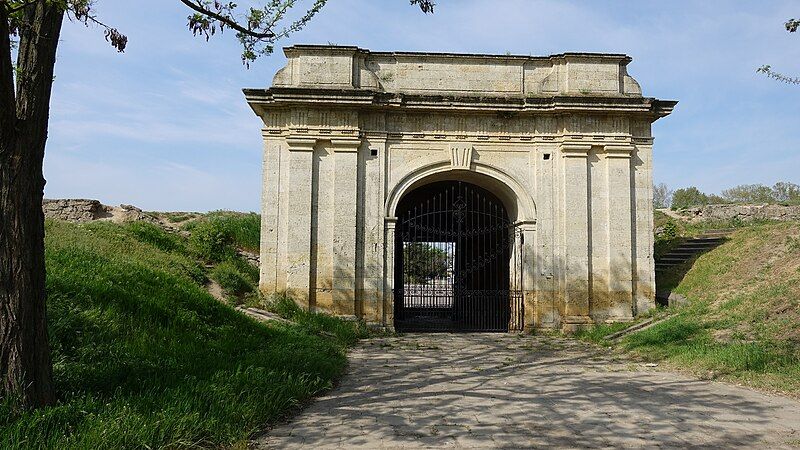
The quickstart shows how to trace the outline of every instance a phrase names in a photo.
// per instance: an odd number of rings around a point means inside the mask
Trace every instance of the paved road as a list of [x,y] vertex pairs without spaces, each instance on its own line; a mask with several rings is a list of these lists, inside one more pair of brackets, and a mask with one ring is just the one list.
[[496,448],[602,448],[606,447],[793,448],[800,446],[800,402],[777,396],[772,396],[722,383],[695,380],[676,374],[650,369],[583,344],[564,339],[500,334],[427,334],[369,340],[351,353],[349,370],[339,386],[307,408],[291,422],[277,427],[255,444],[263,448],[430,448],[435,447]]

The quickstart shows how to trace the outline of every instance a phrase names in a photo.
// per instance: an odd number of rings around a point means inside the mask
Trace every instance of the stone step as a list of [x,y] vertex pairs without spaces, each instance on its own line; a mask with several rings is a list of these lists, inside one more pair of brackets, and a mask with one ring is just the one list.
[[727,228],[725,229],[713,229],[707,230],[702,233],[703,235],[710,234],[716,234],[714,235],[722,234],[727,235],[731,234],[737,230],[734,228]]
[[686,240],[655,261],[655,271],[662,271],[684,263],[703,253],[707,252],[720,245],[727,240],[727,236],[735,230],[732,229],[717,229],[706,231],[700,235]]
[[659,263],[675,263],[677,264],[682,263],[691,259],[691,257],[682,258],[680,257],[667,257],[659,259]]
[[674,250],[670,252],[661,256],[661,258],[680,257],[691,257],[700,253],[702,252],[694,251],[690,251]]
[[683,243],[698,243],[703,244],[710,243],[714,243],[714,244],[722,242],[727,239],[724,237],[710,237],[706,238],[700,237],[692,238],[688,239]]
[[701,245],[691,244],[693,245],[678,246],[671,250],[671,251],[678,250],[697,251],[695,252],[705,251],[710,249],[716,247],[716,245]]

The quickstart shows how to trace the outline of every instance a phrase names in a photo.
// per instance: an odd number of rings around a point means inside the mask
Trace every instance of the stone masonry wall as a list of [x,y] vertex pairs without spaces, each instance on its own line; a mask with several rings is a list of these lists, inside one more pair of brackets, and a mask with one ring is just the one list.
[[108,215],[108,209],[97,200],[85,199],[43,199],[43,211],[46,218],[55,219],[73,222],[87,222],[99,219]]
[[733,220],[737,219],[745,221],[752,220],[777,220],[781,221],[796,220],[800,220],[800,205],[789,206],[769,204],[753,205],[731,205],[722,204],[718,205],[709,205],[701,207],[688,208],[676,212],[686,220],[692,221],[711,220]]
[[400,271],[403,254],[395,249],[399,205],[402,199],[430,183],[460,181],[482,187],[498,197],[519,234],[512,245],[520,250],[523,268],[518,287],[523,292],[525,327],[576,329],[594,322],[626,321],[654,306],[654,269],[652,257],[652,122],[671,113],[676,102],[643,97],[637,82],[627,74],[628,56],[616,54],[569,53],[544,57],[437,53],[372,52],[354,47],[300,45],[286,48],[287,65],[274,76],[272,87],[243,90],[253,111],[262,118],[264,143],[260,288],[265,294],[287,291],[301,306],[393,326]]

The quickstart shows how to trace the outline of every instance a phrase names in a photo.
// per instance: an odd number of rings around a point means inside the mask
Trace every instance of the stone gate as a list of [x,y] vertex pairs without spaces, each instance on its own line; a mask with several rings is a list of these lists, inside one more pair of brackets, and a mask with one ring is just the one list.
[[[403,288],[401,260],[408,257],[398,246],[398,208],[408,196],[436,183],[451,182],[475,187],[497,201],[515,231],[502,258],[519,258],[520,276],[502,287],[521,291],[522,326],[573,329],[589,323],[628,320],[654,306],[654,290],[651,123],[671,113],[676,102],[643,97],[638,83],[626,71],[631,58],[620,54],[567,53],[543,57],[504,55],[394,52],[373,52],[355,47],[300,45],[284,48],[289,63],[275,75],[270,89],[244,89],[248,103],[264,124],[260,289],[267,294],[286,291],[304,306],[340,315],[351,315],[393,327]],[[439,236],[431,245],[454,250],[436,250],[454,260],[464,246]],[[466,265],[473,268],[491,258],[480,254]],[[446,283],[449,275],[441,274],[438,283]]]

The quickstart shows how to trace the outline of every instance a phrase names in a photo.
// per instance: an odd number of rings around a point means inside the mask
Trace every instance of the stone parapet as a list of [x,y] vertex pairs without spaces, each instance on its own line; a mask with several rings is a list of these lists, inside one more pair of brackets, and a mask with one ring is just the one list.
[[622,54],[580,53],[565,53],[547,56],[398,52],[374,52],[356,47],[339,46],[296,45],[283,49],[289,63],[274,76],[273,83],[275,87],[354,89],[415,94],[449,94],[475,96],[511,96],[528,97],[562,95],[577,96],[591,95],[641,97],[642,93],[638,83],[626,72],[632,58]]

